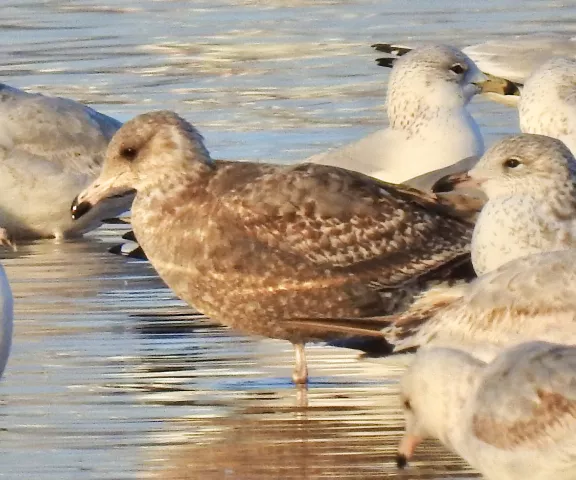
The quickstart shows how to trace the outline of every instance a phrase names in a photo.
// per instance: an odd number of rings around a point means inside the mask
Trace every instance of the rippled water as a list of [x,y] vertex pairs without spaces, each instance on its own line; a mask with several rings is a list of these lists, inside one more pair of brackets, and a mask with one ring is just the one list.
[[[412,469],[398,474],[392,461],[402,424],[395,394],[402,361],[379,365],[358,361],[354,352],[322,346],[310,347],[311,385],[308,410],[297,408],[294,389],[289,381],[293,355],[287,343],[240,336],[194,315],[166,289],[148,264],[129,261],[105,253],[118,237],[101,231],[82,242],[58,244],[43,241],[21,246],[18,252],[3,254],[16,299],[16,329],[13,354],[0,389],[0,478],[69,479],[220,479],[288,478],[301,479],[440,478],[470,476],[464,464],[433,442],[422,450]],[[557,1],[509,1],[459,2],[450,1],[318,0],[123,0],[4,0],[0,14],[0,72],[2,80],[15,86],[79,99],[123,120],[150,109],[171,108],[183,114],[202,130],[215,157],[289,162],[362,135],[383,123],[383,103],[387,71],[376,66],[369,45],[377,41],[419,39],[466,45],[500,34],[546,31],[574,33],[576,8]],[[472,107],[489,141],[516,130],[515,111],[477,99]]]

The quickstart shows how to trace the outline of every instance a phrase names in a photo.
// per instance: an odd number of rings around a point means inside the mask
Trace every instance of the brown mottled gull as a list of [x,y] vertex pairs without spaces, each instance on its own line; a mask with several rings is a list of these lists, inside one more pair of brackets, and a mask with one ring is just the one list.
[[474,232],[472,243],[472,258],[475,271],[479,275],[488,272],[513,259],[536,253],[572,248],[576,248],[576,196],[575,183],[576,161],[568,148],[559,140],[540,135],[521,134],[503,139],[492,146],[468,174],[446,177],[436,185],[435,190],[448,190],[455,187],[477,187],[483,190],[488,199],[479,216]]
[[504,351],[492,362],[487,364],[459,350],[436,348],[420,351],[401,380],[401,393],[406,419],[406,432],[399,446],[398,466],[403,468],[422,439],[432,436],[460,455],[489,480],[573,480],[576,476],[576,347],[542,342],[529,342]]
[[305,161],[351,169],[391,182],[399,183],[416,176],[451,165],[467,157],[481,155],[484,147],[480,129],[466,108],[472,96],[479,91],[477,84],[487,80],[469,58],[456,48],[445,45],[428,45],[410,52],[395,64],[390,77],[386,104],[389,126],[350,144],[310,157]]
[[430,281],[449,277],[455,268],[467,262],[471,225],[447,214],[444,206],[425,194],[403,187],[377,182],[363,175],[337,168],[311,164],[288,166],[253,163],[219,163],[212,161],[201,136],[193,126],[172,112],[161,111],[142,115],[125,124],[111,141],[101,176],[79,195],[72,208],[74,218],[80,218],[106,198],[135,189],[137,193],[132,210],[132,222],[137,239],[154,267],[176,294],[215,320],[243,331],[288,340],[296,346],[295,382],[302,383],[308,379],[303,344],[314,339],[330,338],[284,322],[285,318],[304,315],[341,316],[369,316],[393,312],[402,307]]
[[27,93],[0,83],[0,241],[7,242],[11,239],[53,237],[58,239],[78,236],[101,225],[101,220],[118,214],[130,208],[130,198],[107,200],[79,222],[73,222],[69,214],[69,205],[78,193],[99,175],[108,142],[122,123],[72,100]]

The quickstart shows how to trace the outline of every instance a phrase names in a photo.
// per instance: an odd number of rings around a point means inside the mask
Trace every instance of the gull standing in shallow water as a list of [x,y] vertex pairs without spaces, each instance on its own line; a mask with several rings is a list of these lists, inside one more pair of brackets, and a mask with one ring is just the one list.
[[420,192],[374,180],[361,174],[323,165],[305,164],[290,166],[235,162],[214,162],[205,147],[200,133],[190,124],[172,112],[162,111],[142,115],[126,123],[110,142],[102,172],[97,180],[80,194],[72,206],[73,217],[80,218],[108,197],[136,190],[132,213],[132,222],[137,239],[154,267],[176,294],[215,320],[243,331],[288,340],[295,346],[296,362],[293,378],[296,383],[306,383],[308,374],[304,353],[304,342],[334,337],[311,333],[283,322],[284,318],[303,315],[366,316],[390,313],[402,307],[430,282],[455,275],[454,269],[467,263],[471,225],[450,215],[442,205]]
[[483,140],[478,126],[465,107],[480,88],[475,84],[485,81],[485,77],[467,56],[455,48],[444,45],[431,45],[413,51],[401,58],[395,65],[390,76],[386,106],[390,127],[379,130],[356,142],[311,157],[305,161],[341,167],[361,172],[389,182],[400,183],[419,175],[451,165],[467,157],[482,155],[483,149]]
[[69,214],[69,206],[74,197],[99,174],[108,142],[122,123],[72,100],[27,93],[0,83],[0,242],[9,243],[12,239],[53,237],[58,239],[78,236],[101,225],[101,220],[118,214],[130,208],[130,198],[112,199],[104,203],[79,222],[73,222]]
[[460,455],[489,480],[573,480],[576,476],[576,347],[532,341],[504,351],[488,364],[458,350],[435,348],[420,352],[401,380],[401,394],[406,416],[406,432],[399,446],[398,467],[404,467],[422,438],[433,437]]

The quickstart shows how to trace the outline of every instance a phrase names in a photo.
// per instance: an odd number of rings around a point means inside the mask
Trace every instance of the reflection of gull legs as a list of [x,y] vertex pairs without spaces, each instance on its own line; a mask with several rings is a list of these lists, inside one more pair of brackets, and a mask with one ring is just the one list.
[[305,350],[305,345],[301,343],[294,344],[295,358],[295,364],[292,377],[294,383],[298,385],[303,385],[307,384],[308,378],[308,373]]

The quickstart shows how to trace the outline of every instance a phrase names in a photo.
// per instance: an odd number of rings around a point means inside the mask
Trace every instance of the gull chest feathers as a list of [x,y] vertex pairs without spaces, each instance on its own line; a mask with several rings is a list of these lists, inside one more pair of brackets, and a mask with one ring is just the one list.
[[572,192],[550,191],[549,196],[541,198],[537,195],[514,195],[501,197],[488,202],[481,211],[473,234],[472,245],[472,259],[477,272],[488,272],[513,259],[531,254],[576,247],[576,208]]

